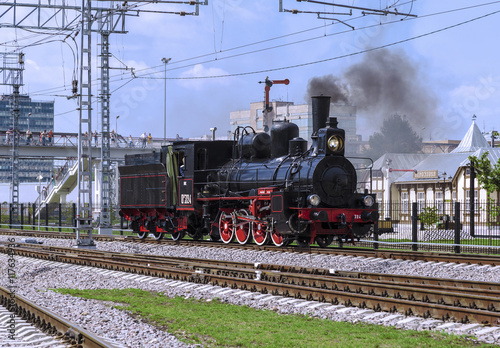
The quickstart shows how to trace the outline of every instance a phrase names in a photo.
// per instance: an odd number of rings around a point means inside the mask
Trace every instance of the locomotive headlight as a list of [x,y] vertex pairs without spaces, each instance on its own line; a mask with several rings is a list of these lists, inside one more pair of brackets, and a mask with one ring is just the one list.
[[338,135],[332,135],[328,140],[328,149],[333,152],[341,151],[343,149],[344,145],[344,140]]
[[375,202],[374,198],[371,196],[367,195],[362,198],[363,204],[367,207],[371,207]]
[[320,197],[316,194],[311,194],[313,195],[309,195],[307,199],[308,203],[313,206],[317,206],[319,205],[321,201]]

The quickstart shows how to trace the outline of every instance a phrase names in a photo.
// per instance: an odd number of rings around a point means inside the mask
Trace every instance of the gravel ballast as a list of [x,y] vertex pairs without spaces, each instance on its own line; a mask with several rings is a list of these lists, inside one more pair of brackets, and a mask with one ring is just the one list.
[[[176,339],[173,335],[134,318],[125,311],[115,309],[96,300],[87,300],[59,294],[48,289],[55,288],[96,289],[110,289],[139,288],[144,290],[161,292],[170,297],[178,296],[209,300],[216,298],[235,305],[247,305],[254,308],[272,310],[286,314],[299,313],[337,321],[362,322],[393,326],[403,329],[414,329],[419,330],[436,329],[458,334],[475,335],[482,342],[500,344],[500,328],[490,328],[475,324],[466,325],[380,312],[339,305],[335,305],[229,289],[141,276],[123,278],[125,273],[24,258],[16,256],[16,274],[20,293],[36,303],[49,309],[104,338],[126,347],[184,347],[189,346]],[[98,250],[114,252],[146,254],[257,263],[266,263],[334,269],[338,270],[410,275],[493,282],[500,282],[500,267],[470,265],[440,264],[428,262],[371,259],[342,256],[314,255],[302,253],[290,253],[207,247],[159,245],[117,242],[96,242]],[[70,247],[75,241],[67,240],[36,238],[46,245]],[[8,256],[0,254],[0,266],[5,269]],[[7,277],[3,272],[1,281],[4,285]],[[13,236],[0,236],[0,242]],[[18,243],[22,237],[14,237]]]

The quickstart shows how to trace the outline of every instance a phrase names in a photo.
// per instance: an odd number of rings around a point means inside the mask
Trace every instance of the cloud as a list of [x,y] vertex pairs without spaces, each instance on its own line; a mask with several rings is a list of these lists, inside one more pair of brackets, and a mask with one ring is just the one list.
[[215,76],[228,75],[228,72],[222,69],[218,68],[207,68],[200,64],[196,64],[195,66],[181,74],[181,78],[193,78],[191,79],[180,80],[180,85],[186,88],[191,88],[197,90],[201,90],[209,84],[228,85],[228,80],[223,78],[211,79],[206,77]]

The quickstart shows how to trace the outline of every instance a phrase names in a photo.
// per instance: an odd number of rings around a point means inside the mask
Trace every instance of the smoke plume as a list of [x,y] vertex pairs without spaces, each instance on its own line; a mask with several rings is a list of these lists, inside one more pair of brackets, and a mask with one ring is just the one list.
[[371,133],[378,130],[383,120],[387,117],[394,114],[406,115],[406,118],[417,132],[425,127],[429,130],[431,125],[436,123],[437,98],[430,88],[426,86],[423,78],[425,74],[421,72],[418,64],[402,51],[391,51],[386,49],[367,52],[362,61],[349,67],[342,76],[338,77],[331,75],[313,78],[309,81],[307,93],[308,101],[312,95],[332,95],[332,103],[342,103],[351,104],[357,107],[358,115],[362,124],[372,125]]

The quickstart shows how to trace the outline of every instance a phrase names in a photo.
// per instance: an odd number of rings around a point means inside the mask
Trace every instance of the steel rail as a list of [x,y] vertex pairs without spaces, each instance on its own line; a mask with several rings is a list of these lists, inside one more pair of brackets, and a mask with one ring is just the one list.
[[[307,248],[300,248],[292,246],[280,247],[266,245],[260,246],[253,244],[248,244],[242,245],[235,243],[226,244],[204,240],[179,240],[181,241],[147,239],[143,240],[133,236],[116,236],[96,235],[92,237],[97,241],[122,241],[136,243],[146,243],[156,245],[174,245],[199,246],[225,248],[253,250],[263,250],[281,252],[297,252],[314,254],[337,255],[359,257],[361,256],[388,259],[397,259],[428,262],[432,261],[441,262],[462,263],[483,265],[500,266],[500,256],[483,255],[457,254],[438,252],[425,252],[382,250],[376,250],[364,248],[353,248],[347,247],[341,248],[331,247],[323,248],[311,246]],[[0,229],[0,234],[30,236],[37,237],[74,239],[76,234],[72,233],[37,231],[32,231],[4,229]]]
[[[490,290],[469,289],[457,280],[444,280],[449,283],[454,282],[454,286],[446,286],[420,283],[417,278],[415,282],[399,281],[397,275],[391,275],[392,281],[356,278],[350,277],[345,274],[330,274],[328,270],[311,270],[310,274],[301,273],[283,272],[272,269],[259,268],[259,264],[241,264],[236,267],[231,263],[222,266],[216,265],[212,262],[206,263],[202,260],[196,261],[168,258],[162,263],[161,258],[157,256],[150,258],[144,255],[137,257],[132,254],[124,254],[95,251],[78,250],[76,254],[70,249],[49,247],[48,250],[34,250],[27,246],[20,248],[13,248],[17,255],[39,257],[50,260],[97,267],[179,280],[232,287],[328,302],[335,304],[339,303],[377,310],[397,311],[407,314],[414,314],[442,319],[454,318],[462,322],[476,321],[485,324],[500,324],[500,312],[496,312],[499,303],[500,293],[497,284],[490,283]],[[42,249],[38,246],[33,249]]]
[[113,348],[117,346],[105,342],[100,338],[88,331],[74,324],[54,313],[42,307],[35,304],[24,297],[3,287],[0,287],[0,304],[23,319],[33,324],[43,331],[58,338],[61,338],[63,341],[72,345],[87,348]]

